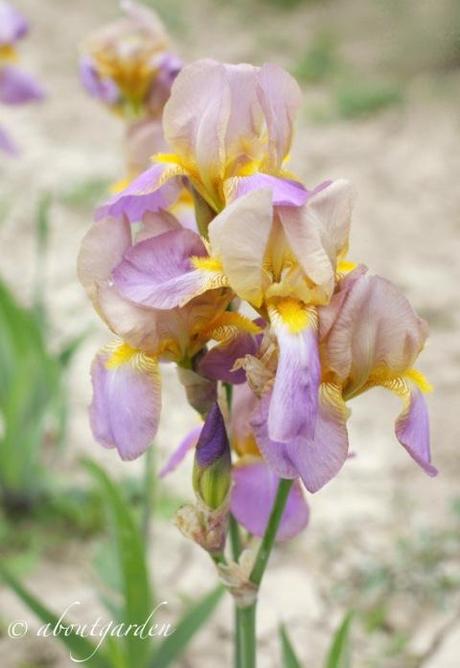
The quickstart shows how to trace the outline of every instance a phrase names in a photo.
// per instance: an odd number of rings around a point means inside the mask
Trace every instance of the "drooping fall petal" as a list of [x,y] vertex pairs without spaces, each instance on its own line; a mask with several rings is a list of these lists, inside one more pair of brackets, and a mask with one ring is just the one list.
[[116,448],[122,460],[132,460],[141,455],[150,445],[158,428],[161,404],[160,378],[157,361],[152,358],[122,343],[108,350],[103,350],[95,358],[92,368],[93,397],[90,409],[90,421],[94,436],[104,447]]
[[193,260],[207,257],[207,251],[199,236],[190,230],[180,229],[151,238],[136,244],[126,251],[122,261],[113,272],[113,280],[120,294],[136,303],[161,309],[168,309],[184,305],[195,297],[210,289],[221,287],[222,283],[218,278],[221,272],[194,268]]
[[314,438],[298,437],[287,443],[276,442],[270,438],[267,425],[268,413],[272,398],[268,392],[260,401],[251,421],[258,445],[267,463],[280,478],[301,478],[306,488],[311,492],[316,492],[337,474],[347,459],[348,449],[348,438],[346,425],[348,411],[341,397],[340,387],[324,382],[320,387],[318,413]]

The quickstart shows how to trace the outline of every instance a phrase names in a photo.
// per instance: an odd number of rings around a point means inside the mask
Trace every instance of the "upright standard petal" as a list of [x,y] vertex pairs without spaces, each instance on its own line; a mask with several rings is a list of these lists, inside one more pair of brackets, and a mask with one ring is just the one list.
[[[260,537],[264,535],[270,514],[275,500],[279,479],[264,461],[251,459],[246,462],[242,460],[233,469],[233,483],[230,506],[232,513],[238,522],[252,534]],[[309,509],[299,483],[295,482],[290,491],[276,535],[276,540],[281,542],[294,538],[307,526],[309,518]]]
[[350,398],[360,392],[370,381],[377,384],[388,376],[388,369],[394,377],[412,367],[424,344],[427,334],[427,324],[418,317],[409,302],[395,286],[381,277],[362,274],[356,280],[344,281],[341,286],[347,293],[326,338],[327,363],[344,383],[344,397]]
[[294,300],[284,299],[275,307],[269,307],[269,314],[279,347],[279,357],[268,417],[268,434],[273,441],[289,442],[300,436],[310,439],[314,437],[318,407],[318,391],[321,375],[318,344],[317,318],[315,309],[304,307]]
[[237,200],[223,210],[212,222],[209,227],[209,236],[213,253],[222,263],[224,272],[227,277],[232,288],[240,298],[245,299],[256,307],[260,306],[263,300],[264,274],[263,262],[272,225],[273,213],[271,190],[264,189],[251,192]]
[[104,447],[111,448],[115,447],[123,460],[132,460],[141,455],[151,443],[157,431],[161,406],[160,379],[157,360],[131,348],[126,344],[120,343],[103,350],[96,356],[92,368],[93,398],[90,407],[90,421],[94,436]]
[[338,474],[347,458],[348,452],[348,437],[346,425],[349,413],[343,401],[339,387],[330,383],[321,383],[319,394],[318,414],[314,438],[298,437],[286,443],[277,442],[270,438],[267,425],[269,408],[272,400],[270,391],[262,397],[251,420],[251,424],[259,447],[267,463],[280,478],[301,478],[306,488],[312,493],[317,491]]
[[7,65],[0,68],[0,102],[9,105],[15,105],[38,101],[44,99],[44,91],[40,84],[30,75],[15,67]]
[[270,168],[280,168],[289,152],[292,140],[294,120],[301,103],[301,91],[295,79],[280,67],[274,64],[265,64],[258,72],[257,80],[258,84],[257,91],[258,99],[264,113],[267,129],[270,160]]

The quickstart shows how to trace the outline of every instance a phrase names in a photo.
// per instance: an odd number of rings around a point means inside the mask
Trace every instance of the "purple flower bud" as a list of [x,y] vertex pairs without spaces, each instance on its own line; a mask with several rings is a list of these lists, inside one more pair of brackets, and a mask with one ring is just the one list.
[[218,404],[215,402],[208,414],[196,447],[193,477],[193,483],[195,491],[200,500],[210,509],[215,510],[223,506],[228,499],[231,482],[231,459],[229,442],[223,417]]

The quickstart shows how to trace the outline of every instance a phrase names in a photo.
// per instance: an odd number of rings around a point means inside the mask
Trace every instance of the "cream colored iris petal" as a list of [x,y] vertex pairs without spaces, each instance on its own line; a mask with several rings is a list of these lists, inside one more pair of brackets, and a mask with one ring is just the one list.
[[209,236],[213,255],[220,259],[225,273],[233,290],[240,298],[245,299],[256,307],[261,305],[263,298],[264,276],[263,262],[272,224],[272,202],[271,191],[267,189],[252,192],[236,201],[224,209],[212,222],[209,227]]
[[302,207],[279,207],[279,216],[289,244],[303,270],[309,279],[322,286],[330,294],[333,288],[335,270],[327,253],[322,238],[321,229],[316,220],[311,218],[307,204]]

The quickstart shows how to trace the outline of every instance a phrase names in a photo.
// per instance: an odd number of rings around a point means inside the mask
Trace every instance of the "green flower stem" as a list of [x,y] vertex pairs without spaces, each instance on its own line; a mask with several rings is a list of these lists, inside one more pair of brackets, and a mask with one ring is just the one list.
[[[292,484],[294,480],[281,479],[268,523],[257,554],[255,563],[250,575],[250,580],[258,589],[260,585],[275,541],[276,535]],[[236,616],[237,627],[234,640],[239,644],[236,653],[239,661],[236,668],[255,668],[256,664],[256,610],[257,600],[252,605],[238,609]]]
[[274,502],[269,520],[257,554],[256,560],[250,576],[250,581],[259,587],[261,582],[275,541],[276,535],[293,481],[292,479],[281,479],[279,483],[276,497]]
[[237,626],[236,641],[238,644],[236,655],[238,658],[238,668],[255,668],[256,664],[256,603],[246,608],[237,608],[236,613]]

